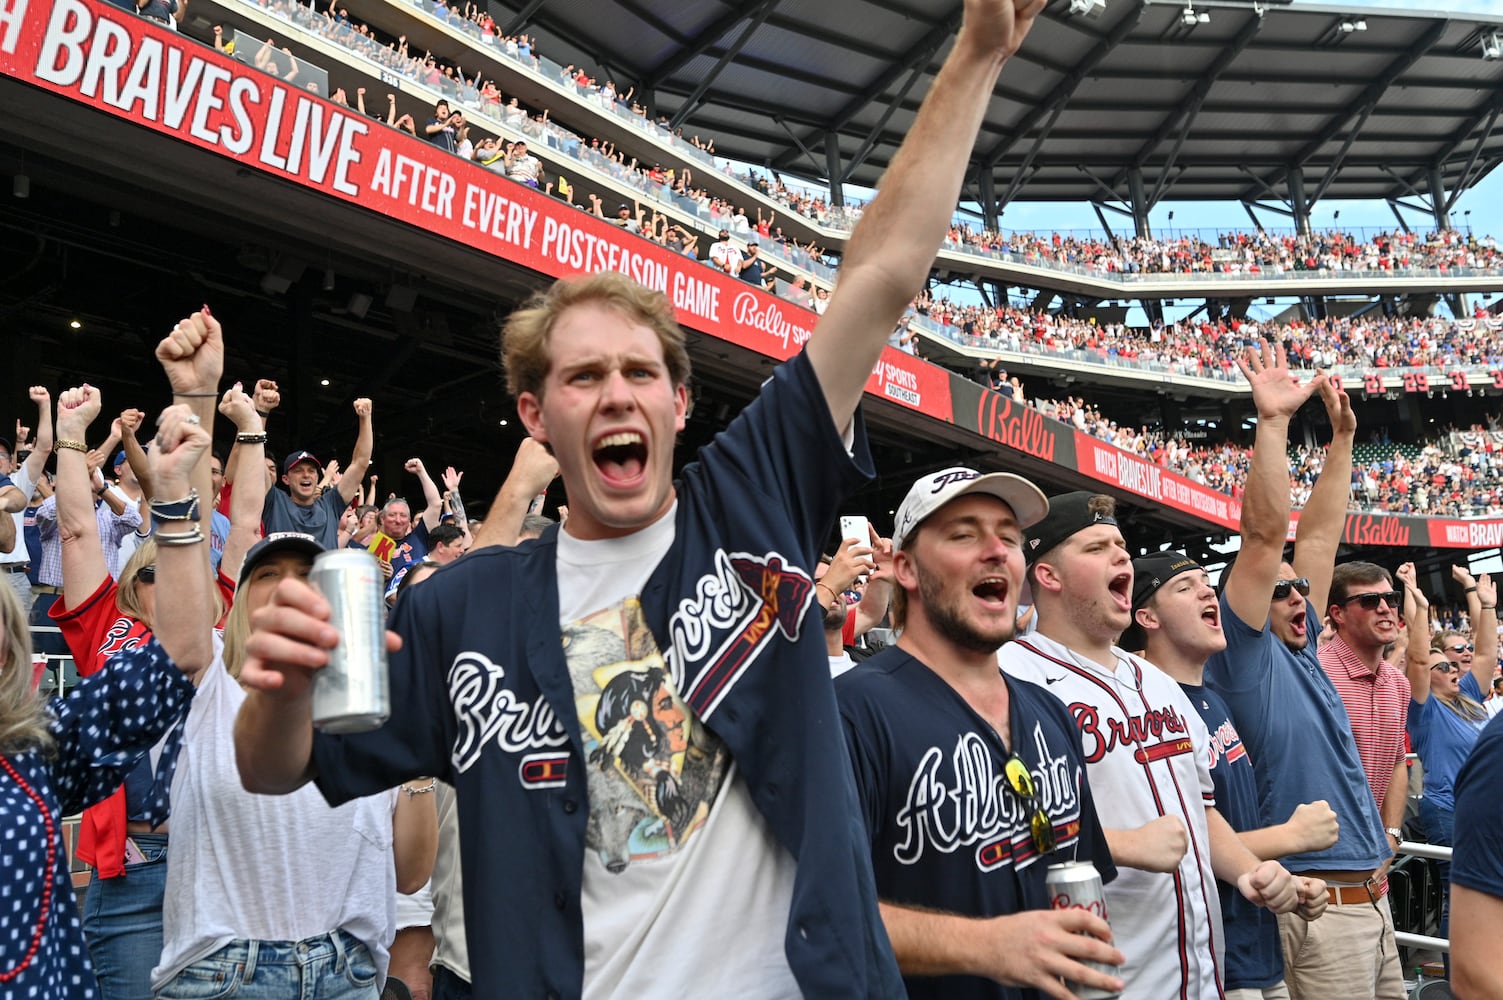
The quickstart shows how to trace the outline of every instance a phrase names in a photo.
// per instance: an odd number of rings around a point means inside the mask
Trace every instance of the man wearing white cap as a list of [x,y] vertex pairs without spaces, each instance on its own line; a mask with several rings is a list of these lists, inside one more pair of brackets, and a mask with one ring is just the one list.
[[1121,987],[1119,979],[1081,963],[1121,964],[1105,920],[1083,909],[1050,910],[1044,877],[1049,863],[1092,860],[1105,881],[1116,874],[1086,781],[1080,737],[1063,705],[1035,684],[1006,677],[997,669],[996,650],[1014,634],[1023,570],[1023,529],[1046,515],[1048,502],[1034,485],[1015,475],[950,468],[917,481],[898,510],[893,540],[893,619],[902,630],[899,642],[837,679],[836,689],[871,849],[882,915],[911,998],[1071,997],[1062,979],[1110,991]]

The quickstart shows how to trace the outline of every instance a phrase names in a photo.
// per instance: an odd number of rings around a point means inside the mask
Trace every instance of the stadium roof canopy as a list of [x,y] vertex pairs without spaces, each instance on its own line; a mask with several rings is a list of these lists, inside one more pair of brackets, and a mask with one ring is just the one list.
[[[1071,13],[1095,0],[1051,0],[1023,48],[1003,72],[980,136],[967,189],[967,199],[1122,202],[1152,205],[1162,200],[1290,200],[1291,173],[1307,205],[1323,199],[1427,199],[1435,178],[1449,196],[1467,189],[1503,160],[1503,60],[1482,58],[1503,28],[1503,17],[1236,0],[1111,0],[1095,5],[1095,15]],[[874,187],[910,125],[961,20],[960,0],[612,0],[534,0],[510,6],[491,0],[499,26],[535,36],[537,52],[599,72],[693,134],[715,138],[717,154],[791,173]]]

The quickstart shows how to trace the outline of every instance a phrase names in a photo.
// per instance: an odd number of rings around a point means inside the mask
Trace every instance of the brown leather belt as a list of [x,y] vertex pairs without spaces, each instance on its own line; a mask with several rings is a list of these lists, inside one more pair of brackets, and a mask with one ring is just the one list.
[[1386,895],[1388,891],[1387,878],[1380,881],[1353,885],[1327,885],[1328,904],[1333,905],[1371,905]]

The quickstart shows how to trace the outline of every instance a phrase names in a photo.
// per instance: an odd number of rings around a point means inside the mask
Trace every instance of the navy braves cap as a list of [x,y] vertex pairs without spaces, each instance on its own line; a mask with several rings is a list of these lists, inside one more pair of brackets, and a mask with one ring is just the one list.
[[1113,515],[1088,509],[1091,499],[1099,494],[1088,491],[1077,491],[1049,498],[1047,516],[1031,527],[1024,548],[1026,563],[1031,566],[1043,555],[1076,533],[1097,524],[1116,526],[1118,522]]
[[290,472],[293,467],[300,462],[305,461],[313,463],[317,468],[322,469],[323,465],[312,453],[305,450],[301,450],[290,453],[285,459],[282,467],[284,473]]
[[[1184,573],[1204,569],[1199,563],[1182,552],[1170,550],[1144,555],[1133,560],[1134,577],[1131,608],[1133,615],[1148,602],[1157,591],[1174,578]],[[1138,652],[1146,648],[1146,634],[1135,619],[1117,643],[1120,647],[1131,652]]]
[[950,501],[964,495],[978,493],[994,496],[1009,505],[1020,526],[1026,528],[1047,515],[1050,503],[1036,485],[1022,477],[1008,473],[983,474],[965,467],[951,467],[919,479],[911,488],[897,512],[892,540],[894,550],[901,549],[904,542],[924,520]]
[[315,557],[325,549],[313,535],[299,532],[280,532],[270,534],[258,541],[246,554],[236,580],[236,593],[245,584],[255,566],[271,556],[284,552],[293,552],[307,555],[310,559]]

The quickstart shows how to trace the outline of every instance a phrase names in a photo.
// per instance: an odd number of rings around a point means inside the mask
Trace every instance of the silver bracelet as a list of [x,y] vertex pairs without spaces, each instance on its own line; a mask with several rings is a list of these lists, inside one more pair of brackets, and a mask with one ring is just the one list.
[[173,533],[165,534],[158,532],[153,535],[158,545],[167,547],[192,545],[205,541],[205,536],[202,532],[200,527],[195,523],[192,531],[187,533]]
[[406,794],[409,798],[434,792],[436,790],[437,778],[432,778],[426,786],[414,788],[405,783],[400,786],[400,790]]

